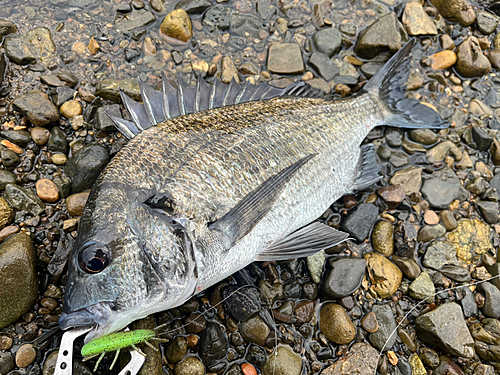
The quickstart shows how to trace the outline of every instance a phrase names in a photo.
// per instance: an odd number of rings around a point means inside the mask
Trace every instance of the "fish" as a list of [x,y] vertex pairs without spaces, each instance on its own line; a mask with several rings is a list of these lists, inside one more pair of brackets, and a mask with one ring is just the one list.
[[386,125],[402,128],[424,128],[441,129],[450,126],[436,111],[414,99],[406,97],[405,85],[409,74],[414,38],[404,46],[353,96],[336,99],[313,92],[303,83],[295,83],[282,90],[265,84],[241,86],[234,81],[226,85],[217,79],[211,85],[199,77],[195,87],[189,86],[180,78],[177,89],[163,76],[161,92],[141,83],[142,103],[137,103],[122,92],[120,96],[132,120],[112,118],[118,128],[129,140],[104,169],[93,187],[78,226],[78,235],[68,263],[68,275],[60,324],[63,330],[73,327],[94,326],[85,341],[118,331],[137,319],[179,306],[190,298],[255,261],[277,261],[309,256],[347,240],[349,234],[317,221],[330,205],[345,194],[365,189],[381,179],[381,174],[373,145],[363,143],[368,133],[377,126]]

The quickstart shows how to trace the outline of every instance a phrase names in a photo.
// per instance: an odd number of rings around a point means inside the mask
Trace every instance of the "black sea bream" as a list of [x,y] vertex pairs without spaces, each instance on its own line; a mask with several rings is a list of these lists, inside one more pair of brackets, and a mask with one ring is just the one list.
[[434,110],[413,99],[404,98],[409,68],[407,57],[416,41],[410,41],[353,97],[338,100],[310,97],[302,82],[282,90],[265,85],[241,87],[233,82],[227,86],[216,80],[213,86],[199,79],[195,90],[180,80],[177,91],[164,79],[162,92],[141,85],[143,104],[136,103],[122,93],[123,101],[133,121],[115,119],[118,128],[130,140],[106,167],[94,187],[80,221],[77,240],[69,264],[69,275],[60,325],[63,329],[78,326],[97,326],[86,340],[122,329],[136,319],[180,305],[195,294],[211,286],[256,260],[282,260],[310,255],[346,240],[347,234],[315,221],[335,201],[347,193],[367,187],[380,178],[373,146],[360,146],[370,130],[379,125],[409,128],[443,128],[448,126]]

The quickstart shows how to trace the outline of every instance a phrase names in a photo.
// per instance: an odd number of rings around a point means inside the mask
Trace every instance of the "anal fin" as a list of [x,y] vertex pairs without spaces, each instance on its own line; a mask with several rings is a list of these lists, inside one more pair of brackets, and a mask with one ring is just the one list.
[[258,261],[278,261],[291,259],[310,256],[320,251],[336,245],[348,239],[349,234],[335,229],[319,222],[314,222],[294,232],[270,246],[258,255],[255,260]]
[[378,163],[374,149],[373,144],[368,144],[361,147],[361,152],[358,164],[357,173],[357,178],[353,187],[353,190],[362,190],[372,185],[378,181],[382,178],[380,165]]

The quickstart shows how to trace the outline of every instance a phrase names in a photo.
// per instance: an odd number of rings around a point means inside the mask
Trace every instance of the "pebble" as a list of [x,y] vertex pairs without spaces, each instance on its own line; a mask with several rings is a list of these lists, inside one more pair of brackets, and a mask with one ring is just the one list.
[[362,328],[366,330],[367,332],[372,333],[376,332],[379,328],[378,322],[376,316],[375,312],[370,312],[364,316],[361,320],[360,323]]
[[416,333],[418,338],[423,341],[444,350],[453,355],[469,358],[474,357],[474,342],[470,334],[463,316],[461,307],[452,301],[451,303],[446,303],[427,313],[417,317],[415,324]]
[[425,64],[429,65],[432,69],[437,70],[448,69],[452,67],[457,61],[457,57],[454,51],[449,50],[445,50],[436,53],[424,59]]
[[375,205],[367,203],[363,203],[356,206],[349,211],[347,215],[343,218],[341,228],[350,234],[359,241],[366,239],[376,219],[377,219],[379,210]]
[[402,185],[396,185],[384,187],[377,189],[377,193],[384,201],[387,205],[389,209],[395,209],[401,204],[405,197],[405,193]]
[[205,375],[205,368],[202,362],[198,358],[190,356],[192,357],[187,357],[183,360],[175,365],[174,370],[175,375]]
[[426,224],[431,225],[435,225],[435,224],[439,223],[439,217],[434,210],[426,210],[424,214],[424,220]]
[[267,67],[268,70],[273,73],[284,74],[302,74],[305,70],[299,45],[294,43],[282,43],[280,44],[271,44],[269,47]]
[[91,55],[95,55],[99,52],[100,48],[100,47],[98,43],[95,39],[94,37],[91,37],[87,47],[88,50]]
[[[139,10],[128,13],[126,17],[115,17],[115,24],[118,29],[127,32],[129,32],[144,26],[148,25],[156,20],[154,14],[144,9]],[[85,44],[83,44],[83,51],[85,48]]]
[[219,31],[227,31],[230,27],[230,20],[229,15],[226,10],[221,4],[217,4],[217,5],[210,7],[205,13],[203,17],[202,22],[203,26],[210,32]]
[[110,100],[116,103],[121,103],[121,98],[119,92],[121,89],[128,96],[136,101],[140,101],[141,99],[140,88],[139,83],[132,79],[113,79],[104,79],[97,85],[95,95],[100,97],[104,99]]
[[12,336],[8,335],[0,335],[0,351],[5,351],[9,350],[12,346],[13,344],[13,340]]
[[36,144],[41,146],[45,145],[48,141],[50,136],[50,131],[44,128],[40,127],[33,127],[31,131],[31,136],[33,140]]
[[483,308],[482,306],[482,311],[484,315],[490,317],[498,319],[500,316],[500,290],[495,286],[488,282],[484,282],[478,285],[478,290],[482,292],[485,298],[485,302]]
[[350,295],[356,291],[361,284],[366,268],[366,262],[364,259],[346,258],[330,261],[320,285],[320,291],[326,296],[335,299],[342,298]]
[[24,344],[17,350],[15,361],[17,366],[21,368],[25,368],[29,366],[35,360],[36,356],[36,351],[32,344]]
[[228,344],[227,336],[218,323],[212,322],[208,322],[206,328],[200,335],[198,350],[198,354],[205,365],[209,366],[218,361],[226,355]]
[[391,223],[385,220],[381,220],[376,223],[373,229],[372,234],[372,245],[375,251],[389,258],[394,252],[394,248],[393,227]]
[[421,185],[422,177],[422,167],[411,166],[410,167],[399,170],[395,172],[389,180],[389,185],[402,185],[404,191],[407,196],[418,193],[420,189]]
[[433,282],[431,278],[427,272],[423,271],[419,275],[410,285],[408,289],[410,296],[415,299],[420,300],[426,299],[426,302],[430,303],[434,301],[435,287]]
[[21,187],[13,184],[9,184],[5,189],[5,196],[9,203],[17,210],[24,210],[28,212],[33,216],[40,215],[45,209],[45,205],[31,189]]
[[313,40],[314,44],[319,52],[326,54],[330,58],[337,54],[340,51],[342,43],[342,38],[340,32],[334,27],[322,29],[314,33]]
[[165,352],[165,355],[169,363],[175,364],[183,359],[186,354],[188,349],[187,342],[186,338],[181,336],[177,336],[169,343],[167,348]]
[[376,332],[369,334],[368,338],[371,344],[376,348],[380,350],[390,350],[396,341],[397,335],[393,334],[396,329],[396,323],[393,311],[389,305],[385,304],[386,305],[375,305],[372,307],[372,311],[376,316],[379,328]]
[[67,137],[63,130],[58,126],[54,126],[51,130],[49,140],[47,144],[47,150],[54,152],[60,152],[66,154],[69,150],[69,146]]
[[268,357],[265,364],[262,368],[263,375],[298,375],[301,373],[302,365],[302,358],[291,350],[291,348],[287,345],[279,345]]
[[348,344],[354,340],[356,333],[356,329],[349,316],[343,307],[337,304],[331,303],[325,303],[320,310],[320,330],[330,342],[337,344]]
[[421,228],[418,233],[417,241],[422,242],[429,242],[442,236],[446,234],[446,229],[440,224],[439,224],[432,226],[428,225]]
[[71,188],[73,193],[77,193],[91,188],[102,170],[107,164],[110,158],[108,150],[100,144],[88,144],[72,154],[65,166],[64,172],[71,181]]
[[52,162],[56,165],[63,165],[67,162],[68,158],[67,156],[61,153],[57,153],[59,154],[54,154],[52,157]]
[[433,2],[433,4],[438,10],[440,15],[449,21],[453,22],[457,22],[464,26],[468,26],[475,22],[476,16],[474,11],[470,4],[465,0],[438,0]]
[[16,98],[13,103],[15,109],[30,121],[34,126],[45,126],[59,120],[60,116],[57,107],[52,103],[47,95],[41,91],[37,90],[33,90],[26,94],[22,95]]
[[456,229],[447,235],[449,241],[454,245],[456,252],[458,258],[465,262],[475,262],[479,260],[480,255],[487,252],[492,246],[489,236],[490,234],[490,228],[488,225],[477,219],[463,219],[458,224]]
[[488,59],[483,53],[478,40],[472,36],[462,42],[457,48],[457,60],[456,67],[458,72],[463,76],[469,78],[482,76],[490,72],[491,68],[491,65]]
[[374,348],[367,344],[358,342],[351,346],[348,352],[337,360],[335,363],[324,369],[321,373],[323,375],[338,375],[361,374],[375,374],[379,357],[379,353]]
[[241,369],[244,375],[257,375],[257,371],[256,371],[255,367],[248,363],[244,363],[242,364],[241,365]]
[[397,256],[399,255],[394,254],[391,259],[398,267],[408,279],[412,280],[416,278],[421,272],[420,268],[418,264],[414,259],[403,257]]
[[6,226],[13,220],[15,215],[14,211],[7,201],[3,198],[0,198],[0,229],[4,228]]
[[45,179],[39,179],[36,184],[36,192],[38,196],[41,200],[45,202],[52,203],[59,201],[59,193],[55,184],[51,180]]
[[15,366],[15,360],[13,356],[10,352],[0,352],[0,373],[5,374],[9,373]]
[[339,70],[337,66],[332,62],[326,54],[319,52],[315,52],[309,57],[308,64],[316,70],[326,81],[330,81],[339,74]]
[[240,330],[241,334],[246,341],[259,345],[264,346],[267,338],[270,332],[270,330],[266,323],[257,315],[240,324]]
[[66,118],[71,119],[82,114],[82,108],[78,100],[69,100],[64,103],[60,108],[60,114]]
[[325,251],[321,250],[315,254],[307,257],[307,264],[308,268],[311,278],[315,283],[319,284],[321,281],[321,277],[323,272],[326,255],[325,257]]
[[3,164],[7,169],[12,169],[19,165],[20,163],[20,159],[17,153],[9,149],[5,149],[0,152],[2,165]]
[[492,13],[482,10],[478,10],[476,13],[476,23],[479,31],[484,35],[488,35],[494,32],[498,24],[498,17]]
[[36,260],[31,238],[25,234],[19,233],[12,236],[0,244],[0,329],[15,321],[29,310],[32,306],[38,294],[38,281],[36,267]]
[[406,4],[402,20],[403,24],[406,28],[408,34],[413,36],[418,35],[437,35],[437,30],[436,26],[431,18],[427,14],[424,10],[421,4],[417,2],[413,2]]
[[364,259],[367,261],[367,265],[369,272],[370,281],[372,282],[372,286],[374,290],[380,298],[387,298],[391,296],[395,293],[401,282],[402,278],[402,273],[400,269],[384,256],[377,253],[369,253],[364,255]]
[[163,21],[160,26],[160,32],[169,37],[185,43],[192,38],[192,24],[188,14],[185,10],[181,9],[175,9],[165,17]]
[[442,180],[437,178],[433,178],[425,181],[421,189],[422,194],[428,201],[431,207],[441,209],[445,209],[458,197],[459,193],[459,186]]
[[221,69],[220,78],[223,83],[229,83],[234,79],[239,84],[240,80],[237,69],[236,68],[231,57],[229,56],[224,56],[221,60]]

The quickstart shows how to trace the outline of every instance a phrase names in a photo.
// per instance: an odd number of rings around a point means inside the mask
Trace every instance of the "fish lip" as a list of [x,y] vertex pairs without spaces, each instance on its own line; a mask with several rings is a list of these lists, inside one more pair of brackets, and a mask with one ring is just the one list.
[[62,330],[66,330],[70,328],[82,327],[89,326],[94,326],[98,324],[94,316],[92,316],[90,312],[86,309],[82,309],[74,312],[68,313],[63,312],[59,319],[59,325]]

